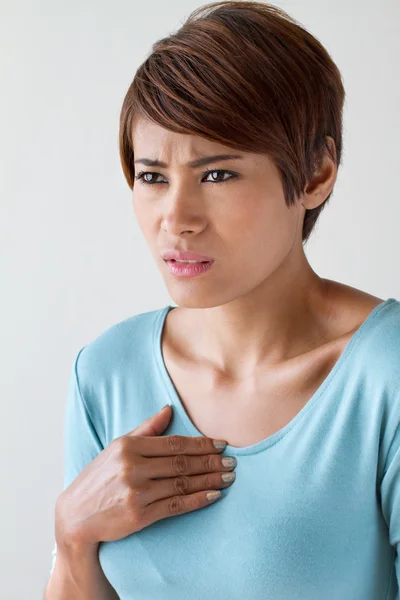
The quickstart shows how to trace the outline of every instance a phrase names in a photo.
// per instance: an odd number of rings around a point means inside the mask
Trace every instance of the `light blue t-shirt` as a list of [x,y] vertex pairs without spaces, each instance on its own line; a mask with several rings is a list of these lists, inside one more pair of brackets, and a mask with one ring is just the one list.
[[[120,540],[99,544],[99,559],[105,575],[123,600],[398,600],[400,536],[400,301],[390,298],[378,305],[354,334],[330,373],[301,410],[287,425],[258,443],[240,448],[228,445],[222,454],[237,456],[236,481],[222,492],[222,498],[210,505],[184,514],[165,518]],[[82,469],[115,438],[129,432],[170,402],[173,408],[171,422],[162,435],[178,434],[186,436],[203,435],[192,423],[182,404],[164,363],[160,343],[163,324],[168,311],[175,307],[169,306],[132,316],[112,326],[78,352],[72,371],[65,415],[65,457],[64,490]]]

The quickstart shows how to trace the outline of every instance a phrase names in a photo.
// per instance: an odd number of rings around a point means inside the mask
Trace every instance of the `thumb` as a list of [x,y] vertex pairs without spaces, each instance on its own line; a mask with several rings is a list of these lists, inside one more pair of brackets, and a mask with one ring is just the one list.
[[160,411],[144,421],[138,426],[130,432],[131,435],[140,436],[156,436],[161,434],[166,428],[170,421],[172,414],[172,409],[171,405],[167,404]]

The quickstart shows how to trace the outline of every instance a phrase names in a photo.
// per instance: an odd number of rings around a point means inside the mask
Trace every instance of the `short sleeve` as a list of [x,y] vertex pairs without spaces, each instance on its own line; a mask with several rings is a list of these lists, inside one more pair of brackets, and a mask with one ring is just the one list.
[[[88,463],[96,458],[96,457],[104,448],[96,431],[86,403],[81,393],[81,389],[79,379],[78,360],[85,346],[79,350],[74,360],[69,379],[67,395],[64,412],[64,476],[63,491],[67,488]],[[50,574],[52,574],[55,564],[57,549],[57,545],[55,541],[52,553],[52,563]]]
[[382,511],[389,530],[389,538],[390,544],[395,548],[394,564],[397,580],[397,585],[400,589],[400,492],[400,419],[390,445],[386,460],[384,472],[380,487]]

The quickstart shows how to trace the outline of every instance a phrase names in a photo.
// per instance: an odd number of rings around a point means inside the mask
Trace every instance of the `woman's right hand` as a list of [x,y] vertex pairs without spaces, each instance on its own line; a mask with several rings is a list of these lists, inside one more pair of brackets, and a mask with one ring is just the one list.
[[195,510],[210,504],[206,496],[207,492],[228,487],[233,482],[225,483],[221,478],[222,473],[229,472],[237,465],[226,467],[222,465],[220,453],[223,449],[215,449],[212,438],[174,435],[166,436],[160,435],[166,428],[171,418],[172,408],[168,406],[145,421],[128,433],[115,439],[92,461],[87,465],[57,499],[56,507],[55,534],[57,545],[86,547],[97,545],[101,542],[118,540],[140,530],[161,519]]

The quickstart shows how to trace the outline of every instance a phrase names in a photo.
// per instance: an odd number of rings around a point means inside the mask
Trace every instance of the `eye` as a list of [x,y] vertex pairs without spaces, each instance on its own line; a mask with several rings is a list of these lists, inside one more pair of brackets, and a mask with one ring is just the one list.
[[[156,175],[154,176],[160,175],[160,173],[154,172],[149,172],[141,171],[135,176],[135,180],[139,180],[141,184],[148,185],[154,185],[157,183],[163,183],[165,182],[150,181],[144,177]],[[230,179],[237,177],[237,174],[226,170],[208,170],[202,173],[203,178],[211,173],[214,177],[214,174],[219,174],[223,173],[224,175],[228,174],[229,175],[228,179],[221,180],[217,181],[209,181],[209,183],[224,183]]]
[[228,174],[230,177],[228,179],[217,181],[211,181],[211,183],[223,183],[228,180],[237,177],[237,175],[236,174],[229,171],[223,170],[208,170],[203,173],[203,177],[208,175],[210,174],[214,175],[215,174]]
[[141,183],[147,185],[152,185],[156,182],[148,181],[146,178],[145,180],[145,176],[150,175],[159,175],[158,173],[152,172],[147,172],[141,171],[135,176],[135,180],[139,180],[140,182]]

